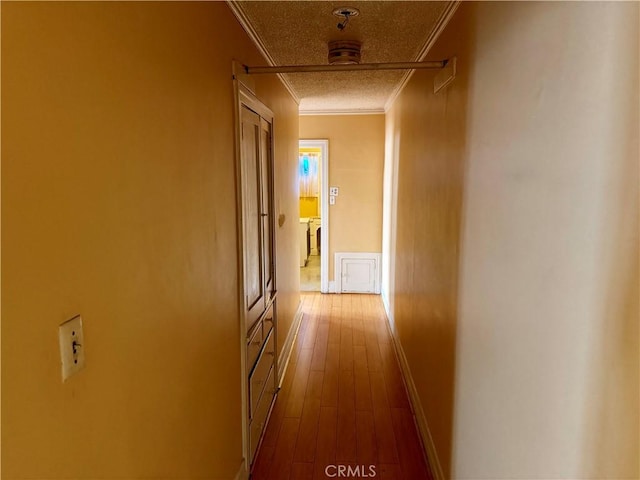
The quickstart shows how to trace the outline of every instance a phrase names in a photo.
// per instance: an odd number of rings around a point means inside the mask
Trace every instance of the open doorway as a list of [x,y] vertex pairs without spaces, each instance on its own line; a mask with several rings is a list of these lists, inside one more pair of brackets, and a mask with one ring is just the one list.
[[301,291],[319,291],[323,293],[328,293],[328,271],[329,225],[328,218],[329,214],[328,177],[328,140],[300,140],[299,145],[300,218],[299,236],[300,252],[300,279]]

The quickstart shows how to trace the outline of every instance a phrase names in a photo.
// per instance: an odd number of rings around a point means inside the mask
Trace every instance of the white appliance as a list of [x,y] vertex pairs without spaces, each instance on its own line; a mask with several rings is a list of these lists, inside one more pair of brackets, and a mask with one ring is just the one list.
[[321,226],[321,217],[311,217],[310,222],[310,255],[319,255],[320,251],[319,250],[320,244],[318,236],[318,230]]
[[305,267],[310,253],[310,218],[300,218],[299,235],[300,259],[300,267]]

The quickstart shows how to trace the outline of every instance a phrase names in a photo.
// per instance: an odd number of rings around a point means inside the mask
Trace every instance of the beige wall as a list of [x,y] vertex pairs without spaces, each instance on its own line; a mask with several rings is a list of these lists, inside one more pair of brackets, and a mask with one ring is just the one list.
[[388,198],[395,197],[395,228],[390,231],[393,237],[391,294],[385,290],[385,298],[393,307],[393,327],[402,344],[421,401],[444,474],[448,478],[450,472],[454,398],[455,348],[457,320],[459,254],[465,150],[464,138],[466,114],[468,54],[459,32],[469,29],[469,22],[459,15],[449,26],[432,52],[434,57],[445,58],[457,55],[461,74],[447,91],[437,95],[433,94],[433,72],[417,72],[387,114],[387,161],[388,179],[395,170],[394,186],[388,184]]
[[[2,12],[2,478],[201,478],[232,479],[241,464],[240,336],[238,312],[232,57],[259,64],[261,59],[224,3],[4,3]],[[276,79],[260,82],[257,92],[276,113],[277,210],[291,219],[298,215],[295,172],[298,131],[296,106]],[[298,301],[295,222],[287,222],[278,230],[280,319],[289,326]],[[57,325],[77,314],[83,315],[87,367],[65,384],[61,382]]]
[[639,478],[638,295],[638,4],[588,3],[494,3],[463,4],[431,53],[430,60],[457,54],[459,75],[445,93],[432,95],[433,73],[417,73],[387,116],[387,172],[397,171],[397,179],[387,179],[389,223],[399,228],[384,241],[391,252],[387,297],[445,476],[457,478]]
[[329,139],[329,185],[339,187],[339,194],[334,205],[330,205],[329,222],[329,281],[334,279],[334,254],[338,252],[381,252],[382,226],[382,191],[384,162],[385,120],[384,115],[322,115],[318,116],[300,116],[300,139]]

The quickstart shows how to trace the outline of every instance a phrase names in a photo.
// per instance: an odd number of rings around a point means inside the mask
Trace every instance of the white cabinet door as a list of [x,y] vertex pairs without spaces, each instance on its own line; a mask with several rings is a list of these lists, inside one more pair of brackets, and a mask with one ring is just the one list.
[[342,293],[375,293],[376,263],[375,259],[365,259],[343,258],[341,261]]
[[274,272],[274,226],[273,203],[273,170],[271,150],[271,124],[243,104],[241,114],[241,169],[244,285],[246,328],[250,328],[264,311],[275,292]]

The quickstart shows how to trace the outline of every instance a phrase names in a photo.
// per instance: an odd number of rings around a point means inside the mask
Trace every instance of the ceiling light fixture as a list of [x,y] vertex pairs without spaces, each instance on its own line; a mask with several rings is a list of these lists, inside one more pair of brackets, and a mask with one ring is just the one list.
[[351,7],[341,7],[333,10],[333,15],[338,17],[342,17],[342,21],[339,23],[337,25],[338,30],[343,31],[346,27],[351,17],[355,17],[359,15],[359,10],[355,8]]

